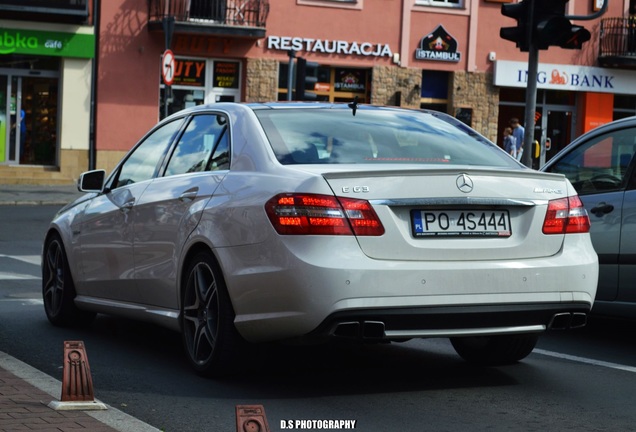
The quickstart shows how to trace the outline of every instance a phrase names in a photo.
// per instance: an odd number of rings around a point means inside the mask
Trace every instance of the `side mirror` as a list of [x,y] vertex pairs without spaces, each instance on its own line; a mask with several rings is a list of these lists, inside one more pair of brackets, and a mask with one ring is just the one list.
[[106,171],[104,170],[93,170],[81,174],[78,183],[78,190],[81,192],[101,192],[103,188]]

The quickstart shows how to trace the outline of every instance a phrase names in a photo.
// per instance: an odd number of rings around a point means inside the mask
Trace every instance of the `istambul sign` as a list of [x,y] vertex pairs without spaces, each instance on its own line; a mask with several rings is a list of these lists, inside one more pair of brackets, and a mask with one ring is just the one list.
[[459,62],[461,59],[461,53],[457,51],[458,45],[457,40],[448,33],[440,23],[434,31],[421,39],[420,46],[415,52],[415,58],[419,60],[445,61],[450,62]]

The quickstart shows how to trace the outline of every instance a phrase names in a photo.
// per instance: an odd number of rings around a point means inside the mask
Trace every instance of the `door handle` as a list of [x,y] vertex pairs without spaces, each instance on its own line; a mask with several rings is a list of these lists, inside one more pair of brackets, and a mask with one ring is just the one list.
[[182,193],[179,198],[179,200],[183,202],[187,202],[191,201],[195,199],[198,193],[198,187],[196,187]]
[[132,209],[136,200],[132,199],[127,201],[120,207],[120,209],[121,211],[125,213],[126,213]]
[[610,213],[614,210],[614,206],[610,204],[604,203],[606,202],[601,202],[591,209],[590,212],[594,214],[595,216],[600,217],[604,214]]

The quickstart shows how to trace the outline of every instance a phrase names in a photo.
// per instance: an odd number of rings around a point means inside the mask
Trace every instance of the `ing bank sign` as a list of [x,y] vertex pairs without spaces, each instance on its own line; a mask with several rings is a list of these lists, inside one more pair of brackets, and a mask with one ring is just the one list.
[[[582,66],[551,64],[538,64],[537,87],[543,89],[598,92],[603,93],[636,94],[636,76],[631,72],[624,70]],[[495,64],[494,85],[504,87],[526,87],[528,82],[528,64],[523,62],[503,61],[497,61]]]

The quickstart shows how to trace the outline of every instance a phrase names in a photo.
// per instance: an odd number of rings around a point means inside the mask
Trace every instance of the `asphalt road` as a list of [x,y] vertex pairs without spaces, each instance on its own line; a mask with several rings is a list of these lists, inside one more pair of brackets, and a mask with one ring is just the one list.
[[7,206],[0,209],[3,222],[0,226],[0,351],[8,353],[61,381],[63,344],[64,340],[81,340],[85,343],[98,399],[165,431],[236,431],[235,405],[263,404],[271,430],[319,430],[282,427],[298,426],[335,424],[317,422],[323,420],[352,420],[359,431],[595,431],[633,430],[636,416],[632,401],[636,380],[636,345],[633,324],[596,320],[587,329],[546,334],[533,354],[517,365],[494,368],[479,368],[468,365],[457,356],[446,339],[416,340],[401,344],[362,346],[261,346],[254,348],[241,375],[221,380],[204,379],[191,372],[183,354],[179,335],[164,329],[123,319],[99,316],[91,328],[84,330],[54,328],[46,319],[41,302],[39,256],[46,225],[57,208],[49,206]]

